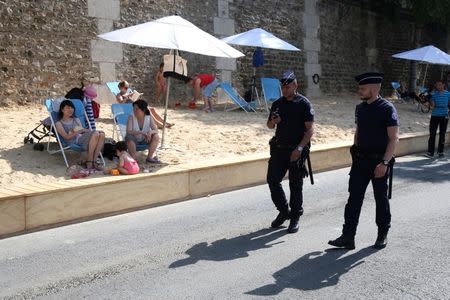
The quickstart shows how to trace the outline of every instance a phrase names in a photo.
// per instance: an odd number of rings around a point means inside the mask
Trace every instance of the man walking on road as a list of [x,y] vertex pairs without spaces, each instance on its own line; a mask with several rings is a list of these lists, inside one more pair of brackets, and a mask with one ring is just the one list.
[[350,172],[349,189],[350,194],[345,209],[345,221],[342,234],[339,238],[328,242],[331,246],[355,249],[354,239],[364,197],[368,182],[372,182],[376,204],[376,223],[378,227],[378,235],[374,247],[380,249],[385,247],[387,243],[387,234],[390,227],[391,217],[388,196],[388,184],[389,167],[393,162],[393,156],[398,140],[398,117],[395,107],[389,102],[379,96],[383,73],[366,73],[354,77],[359,84],[358,94],[363,102],[356,106],[355,115],[355,121],[357,126],[354,138],[354,144],[351,148],[352,164]]
[[[288,233],[294,233],[298,231],[299,227],[299,219],[303,212],[302,204],[303,200],[302,190],[304,173],[305,171],[304,164],[309,152],[309,143],[313,134],[314,114],[311,104],[307,98],[297,93],[298,84],[294,72],[286,71],[280,80],[282,92],[282,97],[273,103],[267,123],[268,128],[273,129],[276,127],[275,135],[270,141],[270,157],[268,167],[267,180],[271,193],[272,199],[279,213],[275,220],[270,224],[274,228],[280,227],[287,219],[291,219],[288,229]],[[289,169],[289,176],[290,198],[289,206],[282,187],[281,182],[283,178]]]

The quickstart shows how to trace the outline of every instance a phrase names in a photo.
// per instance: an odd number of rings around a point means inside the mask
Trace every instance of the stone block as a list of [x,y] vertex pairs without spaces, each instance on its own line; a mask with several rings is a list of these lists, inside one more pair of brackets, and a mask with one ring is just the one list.
[[307,51],[306,54],[306,63],[315,64],[319,63],[318,62],[318,52],[314,51]]
[[220,70],[226,70],[235,71],[236,69],[236,59],[231,58],[227,58],[217,57],[216,60],[216,68]]
[[99,103],[104,104],[111,104],[116,103],[116,100],[114,96],[111,92],[106,86],[107,85],[101,85],[97,87],[97,99]]
[[98,34],[106,33],[112,31],[113,31],[114,27],[113,26],[113,20],[111,19],[99,19],[97,20],[98,30]]
[[303,21],[305,28],[312,28],[316,29],[319,28],[320,24],[320,20],[318,15],[305,13],[304,15],[303,13]]
[[88,15],[92,17],[100,18],[105,19],[120,20],[120,0],[88,0]]
[[223,18],[214,17],[214,33],[217,35],[228,36],[234,34],[235,30],[234,21],[233,19]]
[[319,85],[317,85],[311,88],[308,87],[306,90],[306,96],[309,97],[321,97],[322,95],[321,89],[320,89]]
[[317,74],[321,75],[321,65],[316,63],[305,63],[304,67],[305,71],[305,75],[310,76]]
[[228,18],[229,16],[229,8],[228,1],[226,0],[218,0],[218,17],[221,18]]
[[319,39],[309,38],[304,38],[303,40],[304,44],[303,47],[305,51],[314,51],[319,52],[320,50],[320,41]]
[[123,49],[121,43],[115,43],[104,40],[91,40],[91,54],[93,62],[104,62],[119,63],[123,61]]
[[115,63],[100,62],[99,64],[100,74],[100,80],[101,82],[105,82],[116,81]]
[[304,3],[305,7],[305,11],[306,13],[315,14],[316,12],[316,6],[317,0],[305,0]]

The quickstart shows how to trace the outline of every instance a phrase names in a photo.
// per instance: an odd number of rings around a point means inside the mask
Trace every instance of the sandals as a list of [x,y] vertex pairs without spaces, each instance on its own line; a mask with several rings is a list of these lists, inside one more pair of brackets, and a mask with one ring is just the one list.
[[162,164],[162,162],[156,157],[152,158],[146,158],[146,163],[155,164]]

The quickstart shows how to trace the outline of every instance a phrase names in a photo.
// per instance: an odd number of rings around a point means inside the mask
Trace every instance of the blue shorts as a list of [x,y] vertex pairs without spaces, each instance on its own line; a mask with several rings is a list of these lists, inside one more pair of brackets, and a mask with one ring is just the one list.
[[219,81],[218,83],[217,79],[213,79],[215,80],[209,84],[205,87],[204,88],[202,93],[204,97],[210,98],[215,90],[219,85]]

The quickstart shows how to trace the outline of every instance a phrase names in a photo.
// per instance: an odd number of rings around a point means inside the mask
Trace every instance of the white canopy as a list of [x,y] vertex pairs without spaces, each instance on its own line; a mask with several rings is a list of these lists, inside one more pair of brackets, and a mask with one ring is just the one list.
[[299,51],[301,50],[292,45],[282,40],[270,33],[260,28],[256,28],[245,32],[228,37],[222,39],[225,43],[244,46],[249,46],[274,49],[282,50]]
[[450,65],[450,55],[431,45],[420,48],[400,53],[392,55],[392,57],[401,59],[412,60],[421,62],[426,63],[444,65]]
[[209,56],[235,58],[245,56],[242,53],[204,31],[188,21],[178,16],[168,16],[156,20],[141,24],[124,28],[107,33],[99,35],[100,38],[111,41],[124,43],[148,47],[171,49],[175,49]]

